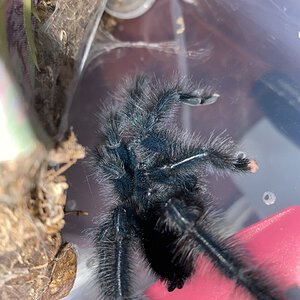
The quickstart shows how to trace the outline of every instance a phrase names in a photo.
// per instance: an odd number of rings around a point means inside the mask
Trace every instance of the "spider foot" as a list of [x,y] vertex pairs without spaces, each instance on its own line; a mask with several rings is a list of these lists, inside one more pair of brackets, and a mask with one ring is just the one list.
[[188,105],[193,106],[207,105],[212,104],[217,101],[220,96],[219,94],[215,93],[209,93],[203,89],[199,89],[192,92],[188,95],[186,95],[182,94],[180,98],[182,103],[184,103]]
[[177,288],[179,289],[183,288],[184,284],[186,280],[186,278],[176,278],[171,281],[168,281],[167,288],[169,293],[170,292],[171,292]]
[[256,173],[259,169],[259,167],[256,161],[254,160],[250,160],[248,164],[248,168],[251,173]]

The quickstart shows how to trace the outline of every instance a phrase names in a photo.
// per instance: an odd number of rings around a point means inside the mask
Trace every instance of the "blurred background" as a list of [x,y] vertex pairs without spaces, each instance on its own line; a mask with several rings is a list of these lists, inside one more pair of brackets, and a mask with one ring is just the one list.
[[[102,142],[96,131],[99,126],[97,117],[105,103],[112,101],[111,95],[124,77],[140,73],[149,73],[166,80],[175,72],[191,77],[194,82],[209,86],[221,96],[213,105],[199,107],[184,107],[177,118],[178,126],[206,137],[213,131],[217,134],[226,130],[247,154],[257,160],[260,168],[257,174],[210,177],[210,190],[214,197],[216,204],[225,215],[230,235],[289,206],[299,205],[300,201],[300,67],[300,3],[296,0],[231,0],[159,0],[155,1],[108,1],[108,11],[116,17],[104,14],[69,108],[68,125],[73,127],[80,143],[88,148]],[[94,226],[94,218],[105,212],[104,205],[110,201],[101,195],[101,187],[95,181],[86,161],[81,161],[66,172],[69,184],[67,210],[82,210],[88,212],[88,216],[67,215],[63,237],[77,245],[79,253],[79,274],[73,291],[66,299],[81,299],[87,291],[77,287],[90,278],[86,271],[89,267],[88,260],[90,246],[84,231]],[[152,280],[145,275],[141,280],[141,288],[150,284]]]

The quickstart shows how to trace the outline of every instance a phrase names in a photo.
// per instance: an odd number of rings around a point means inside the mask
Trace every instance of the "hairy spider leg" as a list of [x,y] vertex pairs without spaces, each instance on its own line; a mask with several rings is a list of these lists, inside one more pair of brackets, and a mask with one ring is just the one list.
[[[233,172],[241,172],[250,170],[248,166],[251,161],[246,158],[237,158],[234,149],[234,143],[226,137],[219,136],[214,139],[210,139],[204,147],[194,145],[201,144],[194,141],[193,147],[176,138],[167,142],[167,146],[163,149],[168,153],[164,157],[170,157],[171,151],[178,159],[171,162],[164,158],[149,169],[148,179],[164,185],[169,185],[171,188],[149,208],[146,219],[143,225],[143,241],[146,255],[154,271],[167,283],[169,291],[182,287],[186,279],[192,275],[196,259],[202,252],[210,258],[214,265],[227,277],[234,280],[259,300],[274,300],[282,299],[265,274],[250,264],[241,259],[243,251],[239,250],[239,246],[226,242],[218,233],[218,226],[210,216],[211,206],[204,191],[198,188],[200,179],[196,172],[207,163],[212,164],[216,167]],[[180,147],[179,154],[173,147]],[[191,183],[191,178],[196,179],[197,183]],[[155,151],[149,144],[147,149]],[[164,203],[164,198],[169,200]]]
[[[126,115],[130,128],[138,138],[134,138],[128,142],[128,148],[134,148],[138,143],[145,148],[162,156],[167,148],[174,147],[173,140],[169,141],[167,132],[161,137],[162,128],[168,120],[172,118],[173,113],[180,104],[190,102],[204,104],[211,101],[210,97],[216,97],[215,94],[208,94],[205,89],[196,88],[189,83],[186,79],[178,79],[171,85],[163,90],[158,85],[151,94],[150,81],[146,75],[137,76],[131,89],[126,91],[127,95],[128,101],[124,108],[124,114]],[[192,157],[185,157],[182,162],[189,160],[194,164],[193,160],[198,158],[202,161],[206,159],[207,154],[215,154],[210,157],[218,157],[222,154],[219,152],[210,152],[208,148],[196,154]],[[245,162],[248,163],[247,159],[242,162],[237,162],[236,158],[229,157],[229,150],[223,158],[224,163],[232,160],[232,165],[240,168],[244,167]],[[137,184],[140,184],[145,181],[145,173],[149,173],[149,171],[143,172],[139,167]],[[190,182],[195,182],[194,176],[189,176]],[[146,183],[141,188],[137,187],[140,190],[146,190]],[[141,201],[143,195],[140,193],[139,197],[135,197]],[[154,156],[152,159],[152,166],[156,160]],[[170,149],[174,152],[179,150]],[[184,184],[188,181],[184,180]],[[148,161],[149,159],[143,160]]]
[[122,137],[122,112],[111,109],[106,114],[106,125],[101,129],[106,139],[106,143],[100,148],[95,148],[93,155],[93,162],[99,172],[98,176],[103,177],[113,186],[113,192],[117,196],[117,200],[110,212],[110,214],[101,220],[93,240],[95,247],[95,255],[98,262],[97,269],[96,278],[100,286],[100,295],[104,300],[138,299],[138,296],[134,296],[135,292],[133,287],[134,277],[131,271],[133,263],[131,258],[133,250],[137,242],[137,217],[135,211],[131,208],[134,185],[134,175],[136,164],[136,160],[134,152],[128,148],[127,144]]
[[96,252],[95,254],[98,262],[96,277],[100,285],[102,299],[109,300],[139,299],[138,296],[134,296],[135,293],[133,285],[134,280],[134,276],[132,268],[133,263],[131,258],[135,248],[136,248],[136,229],[134,225],[136,219],[135,212],[127,205],[119,205],[112,210],[110,217],[101,222],[98,231],[94,237],[94,241]]
[[[256,269],[252,268],[241,260],[236,246],[229,245],[214,233],[212,225],[207,232],[199,226],[193,229],[192,233],[185,237],[186,233],[190,231],[186,226],[192,227],[193,222],[197,224],[195,219],[207,214],[208,210],[202,205],[197,205],[194,201],[192,209],[200,214],[193,215],[194,220],[190,220],[176,211],[174,213],[173,223],[179,222],[179,229],[170,226],[157,229],[158,224],[164,223],[159,215],[169,206],[175,209],[174,204],[162,205],[161,210],[155,205],[155,210],[149,209],[143,226],[144,234],[143,241],[146,255],[153,269],[163,280],[167,278],[169,291],[182,287],[185,281],[194,271],[195,259],[200,251],[205,253],[213,262],[216,267],[226,276],[235,281],[259,299],[271,300],[280,299],[276,290],[269,282],[264,274]],[[210,139],[204,146],[192,147],[179,140],[168,140],[166,133],[162,134],[162,130],[156,130],[153,123],[154,129],[141,141],[141,145],[148,151],[156,153],[167,152],[166,157],[174,156],[176,146],[180,146],[180,153],[178,153],[178,159],[159,166],[156,159],[153,167],[147,170],[148,179],[167,185],[174,185],[174,191],[178,191],[178,186],[191,194],[184,197],[190,196],[191,198],[197,193],[196,184],[191,184],[189,179],[195,179],[192,174],[199,165],[208,164],[225,171],[238,172],[251,171],[251,161],[247,158],[241,158],[236,155],[234,144],[228,137],[220,136]],[[165,101],[161,97],[152,111],[156,114],[148,119],[151,126],[144,126],[148,132],[152,125],[152,120],[159,115],[157,107],[161,106],[160,100]],[[190,239],[194,240],[194,247],[187,250],[181,250],[192,244]],[[177,253],[173,252],[177,243],[183,247],[177,249]],[[200,199],[205,201],[205,196],[199,193]],[[188,224],[180,224],[184,219]],[[168,100],[170,95],[163,94]],[[178,235],[178,230],[183,233]],[[157,119],[155,123],[161,120]]]
[[200,105],[205,104],[210,102],[212,97],[216,97],[216,94],[209,94],[205,89],[192,86],[189,81],[183,78],[177,78],[172,85],[170,85],[164,89],[161,88],[161,83],[157,82],[152,91],[151,87],[150,80],[146,75],[140,75],[135,78],[133,86],[129,91],[125,91],[125,96],[128,100],[124,110],[125,114],[132,129],[139,137],[143,139],[149,135],[154,127],[160,127],[165,122],[172,117],[174,112],[180,103],[191,103]]
[[[185,104],[190,102],[204,104],[210,101],[212,97],[216,97],[214,93],[209,94],[203,89],[193,87],[186,79],[177,79],[174,84],[162,90],[158,87],[151,93],[149,78],[143,74],[135,78],[134,83],[131,89],[125,91],[125,96],[127,94],[128,101],[124,108],[124,113],[126,116],[130,127],[137,136],[141,145],[150,150],[158,153],[165,150],[168,146],[168,134],[164,134],[162,138],[160,133],[163,125],[173,117],[173,112],[177,109],[180,104]],[[170,166],[171,168],[175,164],[180,164],[189,160],[194,164],[194,160],[205,161],[209,162],[217,168],[225,170],[233,170],[250,171],[250,162],[248,158],[240,158],[234,155],[235,154],[232,150],[234,143],[228,138],[218,136],[214,138],[212,136],[205,146],[195,150],[186,157]],[[149,108],[149,103],[153,104]]]
[[[253,266],[251,261],[245,262],[245,252],[240,250],[239,246],[221,237],[218,233],[214,220],[214,216],[210,216],[209,211],[199,216],[199,207],[195,206],[196,202],[191,203],[187,200],[182,198],[171,198],[165,203],[161,202],[155,204],[149,213],[150,219],[148,224],[155,224],[153,231],[147,236],[149,240],[146,242],[161,245],[165,248],[156,247],[156,253],[151,255],[158,255],[151,264],[156,272],[164,274],[163,280],[167,281],[169,291],[183,286],[185,279],[189,277],[194,270],[195,261],[200,253],[206,255],[217,268],[228,278],[232,279],[239,285],[245,289],[258,300],[276,300],[283,299],[279,292],[273,286],[263,272]],[[161,254],[165,258],[170,257],[165,263],[161,258]],[[165,242],[167,237],[168,244]],[[156,260],[161,264],[158,265]]]
[[123,109],[121,106],[117,112],[117,108],[109,108],[105,113],[105,126],[100,129],[105,138],[105,144],[100,147],[95,148],[92,155],[93,164],[97,169],[97,171],[102,170],[96,175],[101,178],[104,177],[112,184],[115,193],[122,202],[129,201],[133,193],[134,185],[134,170],[137,163],[134,151],[128,147],[128,143],[123,137],[124,128],[122,128],[123,120]]
[[[140,134],[144,134],[163,118],[163,114],[174,106],[174,101],[178,101],[181,97],[176,89],[167,90],[159,95],[157,103],[152,109],[150,113],[144,110],[147,99],[146,92],[149,92],[149,83],[147,77],[141,76],[136,81],[135,85],[127,92],[130,100],[127,104],[125,108],[128,118],[127,128],[121,128],[123,114],[124,110],[118,112],[111,110],[107,113],[105,125],[102,131],[106,139],[106,143],[101,149],[97,148],[94,154],[94,159],[97,166],[101,168],[103,174],[113,185],[115,192],[123,203],[136,204],[140,202],[144,204],[143,208],[146,210],[146,197],[145,193],[148,189],[147,177],[144,170],[137,165],[134,149],[134,142],[130,138],[126,143],[122,137],[122,130],[134,130],[141,128]],[[98,270],[98,280],[101,286],[103,296],[107,299],[131,299],[133,294],[132,288],[132,282],[126,274],[127,270],[130,269],[130,242],[135,242],[128,237],[136,234],[137,225],[133,231],[132,223],[137,224],[138,217],[130,208],[120,204],[112,210],[112,218],[107,218],[102,221],[99,226],[99,231],[95,237],[94,241],[96,248],[96,254],[99,261]],[[181,95],[185,100],[189,98],[186,93]],[[129,210],[131,213],[130,219],[128,216]]]
[[[200,251],[204,251],[212,260],[220,258],[216,253],[228,250],[228,258],[234,257],[235,252],[225,244],[218,245],[219,238],[213,232],[213,225],[199,223],[207,228],[207,236],[203,234],[202,240],[194,233],[195,229],[201,237],[201,232],[195,224],[208,213],[206,203],[192,201],[195,195],[201,199],[203,191],[198,193],[199,185],[198,176],[194,175],[195,165],[211,164],[220,169],[232,171],[244,171],[249,170],[249,160],[235,157],[232,153],[232,148],[226,148],[226,143],[218,148],[220,141],[215,144],[211,141],[203,147],[192,147],[185,150],[184,155],[175,152],[175,158],[168,151],[173,151],[169,144],[178,144],[183,143],[177,139],[168,141],[161,138],[162,129],[164,124],[170,117],[174,108],[180,102],[189,104],[202,103],[211,98],[200,91],[192,90],[190,86],[182,86],[182,82],[178,82],[174,85],[163,90],[158,88],[154,93],[150,94],[150,86],[147,77],[138,77],[132,89],[126,90],[125,95],[127,102],[119,115],[115,114],[108,122],[107,146],[99,152],[98,157],[99,166],[110,181],[119,197],[127,206],[120,204],[112,212],[116,219],[123,219],[125,228],[131,228],[128,232],[132,235],[139,233],[142,227],[144,231],[142,240],[149,263],[160,277],[168,282],[169,290],[182,287],[186,279],[190,276],[194,269],[194,262]],[[116,265],[122,265],[117,258],[123,255],[128,262],[130,258],[126,249],[130,249],[129,242],[125,248],[119,247],[117,235],[113,235],[109,238],[112,233],[118,231],[118,222],[111,222],[106,219],[102,224],[110,229],[97,240],[113,240],[111,247],[114,256],[105,256],[105,250],[98,246],[101,255]],[[156,257],[150,254],[153,249],[153,243],[166,254],[166,262],[162,267],[171,268],[171,273],[167,270],[157,270],[155,263]],[[111,278],[124,278],[119,275],[124,269],[104,268],[107,276]],[[161,188],[149,197],[147,193],[150,185],[156,181]],[[129,133],[127,141],[120,140],[120,122]],[[215,264],[228,277],[234,279],[229,270],[216,260]],[[176,213],[173,217],[165,217],[174,207],[181,211],[181,215]],[[141,161],[143,154],[143,148],[152,154],[148,154],[147,163]],[[182,218],[188,220],[189,228],[195,227],[192,232],[181,224]],[[118,288],[111,286],[114,296],[120,294]],[[126,290],[123,295],[130,299],[132,292]],[[166,164],[162,164],[161,156],[173,159],[165,159]],[[245,281],[241,280],[236,280],[240,285],[244,285]],[[128,223],[134,224],[141,223],[133,227],[134,232]],[[102,285],[106,288],[103,278],[99,278]],[[154,170],[155,165],[159,167],[158,174]],[[258,285],[253,293],[257,293],[260,289]],[[265,287],[272,291],[272,285]],[[281,299],[277,297],[261,299]],[[185,146],[181,146],[179,150],[184,150]],[[140,157],[136,158],[136,150]],[[266,277],[258,277],[258,281]],[[126,210],[121,212],[121,206]],[[236,271],[240,268],[237,263]],[[143,205],[136,205],[141,201]],[[196,246],[191,247],[188,242]],[[149,230],[149,224],[153,225]],[[106,226],[107,222],[112,225]],[[181,248],[186,250],[180,252]]]

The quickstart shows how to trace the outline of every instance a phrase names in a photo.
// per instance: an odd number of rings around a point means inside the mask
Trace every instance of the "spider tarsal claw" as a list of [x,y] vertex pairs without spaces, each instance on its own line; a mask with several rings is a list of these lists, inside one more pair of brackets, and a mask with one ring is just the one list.
[[[220,96],[220,95],[216,93],[212,93],[214,94],[207,96],[199,95],[199,97],[195,97],[186,99],[182,101],[184,103],[191,106],[209,105],[215,103],[218,99]],[[200,92],[199,94],[201,94]]]

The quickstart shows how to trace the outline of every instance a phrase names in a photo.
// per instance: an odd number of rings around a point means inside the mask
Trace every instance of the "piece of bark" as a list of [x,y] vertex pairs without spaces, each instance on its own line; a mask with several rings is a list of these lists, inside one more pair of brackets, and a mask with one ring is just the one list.
[[84,149],[77,142],[75,136],[72,134],[54,150],[47,151],[44,147],[40,146],[27,157],[23,157],[15,161],[7,162],[0,165],[0,175],[2,179],[0,185],[0,299],[8,300],[13,299],[61,299],[69,293],[74,283],[76,272],[76,253],[70,244],[63,245],[60,232],[64,225],[64,208],[66,200],[66,190],[68,186],[65,178],[61,173],[68,167],[84,156]]

